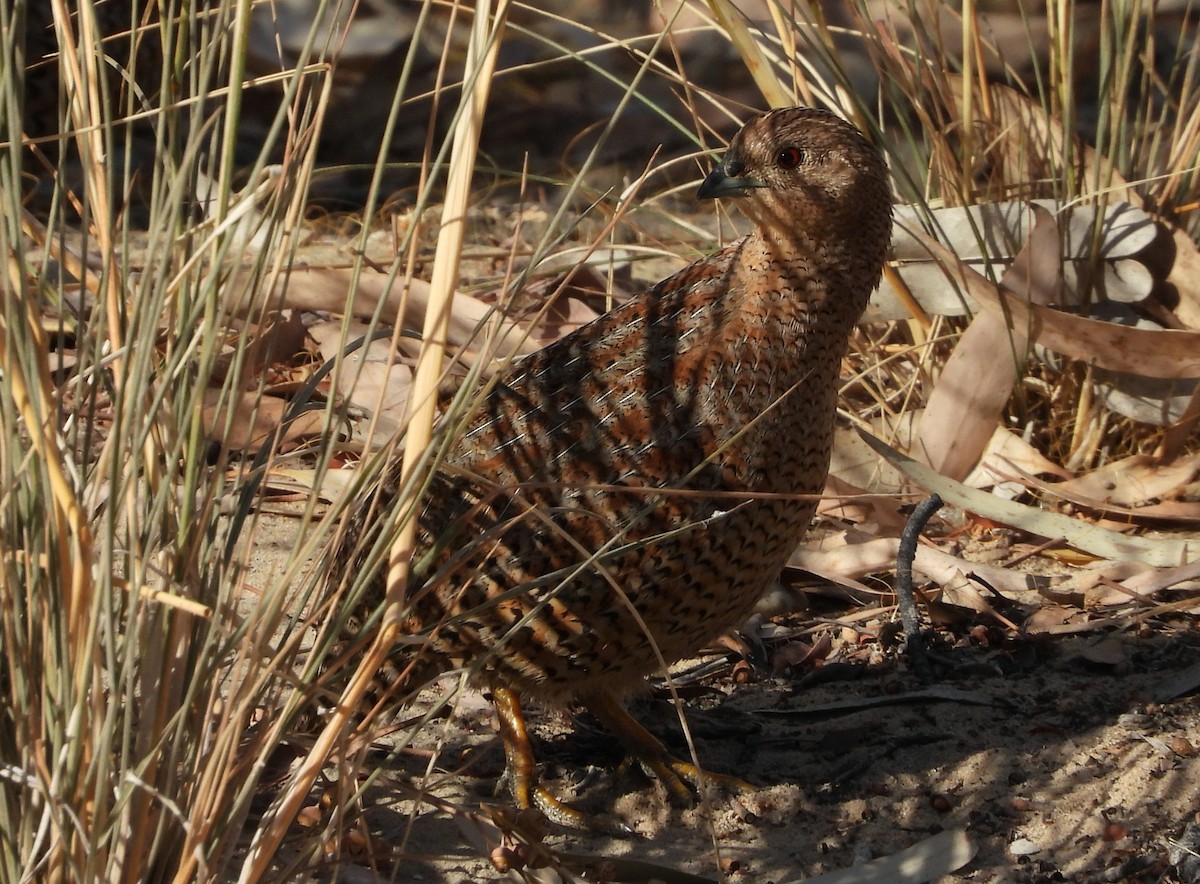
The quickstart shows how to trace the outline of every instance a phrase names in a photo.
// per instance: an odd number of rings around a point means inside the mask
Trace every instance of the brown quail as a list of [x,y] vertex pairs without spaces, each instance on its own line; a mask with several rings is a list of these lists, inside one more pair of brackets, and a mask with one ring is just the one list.
[[[857,129],[829,112],[803,107],[775,110],[748,121],[699,190],[698,198],[733,197],[755,226],[753,233],[678,272],[639,296],[521,362],[460,429],[426,495],[406,626],[411,638],[397,653],[392,679],[411,661],[415,648],[440,667],[468,666],[476,683],[492,690],[505,742],[509,783],[518,805],[538,805],[559,821],[579,819],[538,785],[521,714],[520,697],[583,703],[677,794],[701,772],[675,759],[626,713],[618,698],[638,688],[644,677],[683,657],[744,620],[804,534],[825,481],[833,436],[837,382],[849,334],[879,280],[891,234],[891,199],[887,169],[880,154]],[[345,573],[381,529],[357,514],[334,564]],[[365,604],[378,608],[385,583],[377,576]],[[381,482],[379,494],[394,494],[395,468]]]

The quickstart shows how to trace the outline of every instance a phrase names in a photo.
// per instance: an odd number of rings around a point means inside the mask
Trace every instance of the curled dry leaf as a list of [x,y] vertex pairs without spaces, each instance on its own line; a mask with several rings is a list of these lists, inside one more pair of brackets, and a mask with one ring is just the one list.
[[1173,229],[1163,233],[1156,245],[1142,256],[1158,279],[1162,279],[1173,290],[1176,300],[1173,311],[1183,328],[1200,329],[1200,248],[1186,230]]
[[1003,469],[1007,465],[1017,464],[1027,473],[1035,475],[1050,475],[1065,479],[1071,478],[1071,473],[1046,458],[1032,445],[1014,432],[998,426],[992,436],[978,466],[964,481],[965,485],[975,488],[990,488],[1000,481],[1006,481],[1011,478]]
[[[289,406],[286,401],[272,396],[261,396],[257,391],[239,392],[232,404],[220,390],[207,390],[204,395],[203,416],[204,424],[208,429],[208,440],[232,450],[254,453],[270,440],[283,421]],[[287,425],[278,443],[281,450],[287,450],[295,440],[322,435],[325,427],[325,412],[318,410],[302,412]]]
[[980,591],[978,581],[971,579],[959,571],[950,581],[942,584],[940,601],[943,606],[969,610],[977,614],[984,614],[1004,623],[1011,628],[1015,628],[1008,619],[996,611],[990,602]]
[[1098,561],[1083,565],[1055,587],[1055,597],[1061,600],[1074,600],[1080,606],[1090,609],[1107,606],[1125,604],[1139,597],[1139,593],[1122,583],[1149,575],[1160,574],[1161,570],[1138,562],[1118,561]]
[[[288,274],[272,287],[260,289],[248,268],[237,269],[225,288],[231,307],[249,314],[265,305],[315,312],[347,313],[368,321],[377,314],[382,323],[420,329],[430,296],[429,283],[419,279],[405,280],[386,271],[394,258],[385,256],[380,263],[368,262],[357,277],[345,254],[326,246],[303,249]],[[502,359],[528,354],[540,348],[537,342],[529,340],[526,331],[519,325],[505,318],[500,311],[471,296],[453,294],[447,345],[468,358]]]
[[[866,882],[889,882],[893,884],[916,884],[941,878],[970,862],[978,849],[963,829],[949,829],[922,841],[901,852],[847,868],[804,879],[805,884],[862,884]],[[800,884],[800,879],[791,879],[784,884]]]
[[[929,210],[914,206],[896,207],[892,257],[902,282],[929,315],[953,316],[976,312],[977,306],[969,291],[950,278],[931,256],[925,241],[935,239],[973,269],[986,274],[992,266],[1007,266],[1028,241],[1036,220],[1030,208],[1035,206],[1053,215],[1063,233],[1055,248],[1062,277],[1061,300],[1055,303],[1078,304],[1083,301],[1083,282],[1087,280],[1111,299],[1129,302],[1141,300],[1150,294],[1154,277],[1146,265],[1146,256],[1162,230],[1146,212],[1128,203],[1111,204],[1099,218],[1093,206],[1069,206],[1052,200],[1025,202],[1002,202]],[[886,278],[874,295],[864,317],[866,323],[910,319],[911,313]]]
[[1028,303],[997,286],[967,266],[941,244],[927,238],[928,249],[948,268],[957,271],[958,276],[982,309],[1004,316],[1013,328],[1028,328],[1030,339],[1060,354],[1111,370],[1159,378],[1200,378],[1200,332],[1133,328],[1065,313],[1048,307]]
[[[1193,457],[1162,467],[1162,475],[1155,475],[1152,461],[1148,456],[1136,455],[1094,471],[1101,474],[1094,482],[1085,481],[1091,474],[1080,479],[1054,483],[1045,482],[1000,458],[991,468],[996,475],[1010,480],[1014,479],[1026,486],[1073,503],[1108,517],[1122,517],[1129,520],[1148,520],[1200,524],[1200,501],[1158,500],[1180,491],[1194,479],[1197,462]],[[1114,477],[1120,477],[1123,463],[1131,472],[1127,483],[1109,481]],[[1159,502],[1136,504],[1151,499]],[[1154,493],[1153,489],[1161,489],[1161,493]]]
[[[857,431],[839,426],[835,431],[835,440],[830,469],[831,479],[819,508],[820,512],[842,512],[852,506],[868,504],[877,515],[880,509],[893,513],[897,502],[885,503],[880,496],[903,497],[906,482],[902,473],[886,461],[882,461]],[[1017,464],[1028,473],[1070,479],[1072,474],[1043,456],[1035,447],[1011,430],[996,425],[991,434],[978,467],[964,480],[964,484],[974,488],[988,488],[1009,477],[1001,469],[1005,463]],[[902,449],[911,447],[915,427],[919,428],[924,416],[924,409],[913,408],[894,419],[886,416],[871,422],[871,429],[878,437],[890,439],[896,447]],[[868,501],[856,503],[853,499],[839,500],[839,497],[851,498],[855,495],[869,495]]]
[[[801,546],[790,556],[789,566],[807,571],[837,583],[895,569],[899,537],[875,537],[856,531],[845,531],[833,537],[825,537],[818,547]],[[924,544],[918,544],[913,570],[938,584],[949,584],[961,575],[977,575],[993,588],[1006,595],[1034,594],[1050,585],[1051,579],[1000,567],[966,561]]]
[[305,352],[305,329],[302,313],[294,310],[282,310],[269,313],[262,322],[251,324],[237,331],[238,337],[249,341],[243,353],[237,354],[232,349],[223,355],[214,371],[213,380],[220,380],[235,360],[244,377],[255,377]]
[[[962,263],[982,273],[991,265],[1007,263],[1020,241],[1026,244],[1004,276],[1001,287],[1042,305],[1087,305],[1090,317],[1155,332],[1162,328],[1132,311],[1127,305],[1145,300],[1155,288],[1155,272],[1146,264],[1149,260],[1162,270],[1159,244],[1168,234],[1143,210],[1128,204],[1109,205],[1100,216],[1094,207],[1067,207],[1046,199],[1029,204],[999,203],[963,208],[945,208],[923,213],[915,207],[898,209],[894,254],[900,279],[928,314],[954,315],[981,308],[974,290],[946,277],[930,256],[925,244],[930,236],[949,248]],[[1026,314],[1013,323],[987,309],[988,320],[977,316],[950,361],[944,397],[955,401],[968,391],[966,417],[1000,399],[1024,361]],[[1085,340],[1067,351],[1046,339],[1037,343],[1067,355],[1095,362],[1099,399],[1108,409],[1136,421],[1164,427],[1180,419],[1196,399],[1197,385],[1190,375],[1168,370],[1170,378],[1133,364],[1117,370],[1105,368],[1107,351],[1089,349],[1098,346],[1112,348],[1111,342]],[[962,478],[961,463],[980,441],[979,420],[968,420],[954,439],[953,452],[930,447],[926,456],[945,474]],[[886,281],[874,297],[865,319],[872,321],[908,318],[909,312]],[[1055,213],[1062,235],[1043,233],[1035,241],[1028,218],[1031,208]],[[1170,267],[1175,289],[1191,284],[1174,268],[1197,250],[1189,240]],[[1176,312],[1182,326],[1190,327],[1183,315],[1189,302],[1181,294]],[[1008,344],[1003,362],[990,358],[1001,344]],[[1032,268],[1019,266],[1035,250],[1040,254]],[[1003,335],[989,334],[988,329],[1004,320]],[[958,376],[967,374],[979,382],[963,387]],[[1058,339],[1069,341],[1079,328],[1072,328]],[[1037,282],[1034,294],[1021,276]],[[931,438],[947,438],[932,426]],[[1004,372],[1000,383],[990,376]],[[982,374],[968,372],[980,365]]]
[[[1023,326],[1009,326],[1003,315],[985,311],[974,318],[946,362],[930,394],[921,422],[913,455],[943,475],[960,481],[972,472],[993,435],[1016,382],[1023,371],[1028,343]],[[1024,246],[1000,281],[1016,296],[1037,304],[1052,304],[1059,296],[1062,280],[1058,225],[1048,211],[1034,206],[1037,223]]]
[[[1183,421],[1193,406],[1200,403],[1200,383],[1192,379],[1169,379],[1147,378],[1125,373],[1118,373],[1097,369],[1093,374],[1098,401],[1108,410],[1142,424],[1164,427]],[[1136,321],[1137,327],[1150,328],[1158,327],[1143,319]]]
[[1022,625],[1027,634],[1057,634],[1079,631],[1080,626],[1088,623],[1089,617],[1085,612],[1075,607],[1060,605],[1045,605],[1032,612]]
[[[398,353],[392,338],[382,338],[365,344],[346,356],[340,371],[334,375],[338,393],[344,403],[372,415],[373,438],[360,440],[368,449],[391,437],[407,418],[413,375],[414,356],[403,351],[411,339],[400,339]],[[347,335],[342,337],[342,322],[315,323],[308,331],[323,360],[333,360],[344,349],[343,341],[354,341],[368,334],[370,330],[368,324],[351,321]]]
[[864,433],[864,439],[882,456],[902,471],[907,477],[927,491],[939,494],[946,502],[995,521],[1047,539],[1061,538],[1066,545],[1104,559],[1131,559],[1158,566],[1172,566],[1200,559],[1200,542],[1183,538],[1155,539],[1122,536],[1084,521],[1013,502],[970,488],[939,475],[928,467],[902,454],[876,438]]
[[[543,347],[566,335],[596,318],[602,313],[627,299],[629,293],[622,291],[608,291],[607,278],[588,265],[552,276],[535,280],[522,292],[522,300],[532,301],[531,308],[513,320],[528,327],[531,341]],[[482,300],[489,302],[495,299],[485,295]]]
[[1062,490],[1121,506],[1134,507],[1177,495],[1200,475],[1200,453],[1165,463],[1147,455],[1135,455],[1112,462],[1079,477],[1055,484],[1052,488],[1057,492]]
[[814,663],[825,659],[833,651],[833,644],[828,635],[822,635],[814,645],[810,645],[802,641],[796,640],[785,643],[776,650],[771,659],[772,671],[777,674],[810,661]]

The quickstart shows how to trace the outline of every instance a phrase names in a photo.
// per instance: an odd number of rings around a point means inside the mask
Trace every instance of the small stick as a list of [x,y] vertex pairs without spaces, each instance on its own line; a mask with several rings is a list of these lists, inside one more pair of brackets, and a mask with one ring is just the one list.
[[911,514],[901,535],[898,550],[895,589],[905,636],[905,649],[919,678],[924,681],[930,680],[932,674],[924,650],[919,614],[914,597],[912,568],[919,536],[929,520],[943,505],[943,500],[935,493],[917,505]]

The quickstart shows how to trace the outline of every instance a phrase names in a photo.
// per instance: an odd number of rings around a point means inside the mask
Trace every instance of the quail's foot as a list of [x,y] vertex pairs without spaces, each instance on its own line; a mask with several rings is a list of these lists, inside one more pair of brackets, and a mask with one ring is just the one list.
[[695,764],[672,756],[657,738],[650,733],[610,694],[599,694],[593,697],[582,698],[582,702],[607,730],[619,739],[632,760],[636,762],[647,775],[660,781],[676,804],[687,807],[692,805],[692,793],[687,784],[699,790],[712,785],[733,793],[747,794],[754,791],[754,786],[737,777],[703,770]]
[[563,802],[540,783],[519,697],[515,691],[501,686],[493,689],[493,699],[505,752],[506,763],[504,776],[515,804],[520,809],[537,808],[552,822],[568,828],[594,831],[598,830],[621,836],[629,836],[635,834],[631,828],[619,820],[608,815],[587,814]]
[[[493,700],[497,713],[506,759],[505,777],[515,804],[521,809],[537,808],[551,821],[564,827],[594,831],[598,830],[625,836],[635,834],[628,825],[607,814],[588,814],[565,803],[540,783],[518,694],[510,689],[501,687],[493,689]],[[689,808],[693,803],[692,787],[698,790],[714,786],[733,793],[746,794],[754,791],[754,786],[737,777],[705,771],[693,763],[676,758],[611,695],[602,694],[583,699],[584,706],[625,746],[629,759],[639,765],[646,775],[662,783],[674,804]]]

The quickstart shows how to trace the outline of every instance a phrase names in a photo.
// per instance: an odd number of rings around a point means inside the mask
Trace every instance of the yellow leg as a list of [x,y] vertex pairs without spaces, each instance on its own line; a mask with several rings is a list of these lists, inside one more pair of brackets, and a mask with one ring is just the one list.
[[639,763],[649,776],[655,777],[662,782],[675,801],[685,805],[691,805],[692,795],[685,782],[698,788],[711,784],[736,793],[754,792],[754,787],[737,777],[707,772],[695,765],[671,756],[662,743],[633,718],[625,708],[611,694],[597,694],[583,699],[584,704],[609,731],[620,740],[633,759]]
[[493,703],[496,709],[506,760],[505,776],[514,802],[520,809],[537,808],[552,822],[571,828],[582,829],[600,829],[611,833],[625,835],[632,834],[632,830],[622,823],[608,816],[590,816],[564,803],[540,784],[518,693],[509,688],[498,687],[493,689]]

